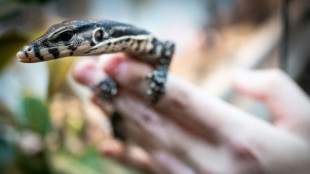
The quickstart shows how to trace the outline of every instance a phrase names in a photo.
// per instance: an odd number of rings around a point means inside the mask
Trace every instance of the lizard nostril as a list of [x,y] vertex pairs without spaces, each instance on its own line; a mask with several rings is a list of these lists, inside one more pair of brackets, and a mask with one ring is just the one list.
[[28,52],[30,52],[32,49],[32,47],[28,46],[24,49]]

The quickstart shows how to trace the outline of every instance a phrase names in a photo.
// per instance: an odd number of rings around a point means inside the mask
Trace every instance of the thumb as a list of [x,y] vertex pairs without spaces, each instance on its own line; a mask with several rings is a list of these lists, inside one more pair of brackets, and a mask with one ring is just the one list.
[[253,97],[266,103],[270,111],[274,116],[276,125],[285,127],[291,129],[298,129],[306,126],[310,124],[310,104],[309,100],[304,92],[286,75],[282,71],[274,69],[275,70],[240,70],[235,73],[233,77],[233,84],[236,89],[241,92],[248,95]]

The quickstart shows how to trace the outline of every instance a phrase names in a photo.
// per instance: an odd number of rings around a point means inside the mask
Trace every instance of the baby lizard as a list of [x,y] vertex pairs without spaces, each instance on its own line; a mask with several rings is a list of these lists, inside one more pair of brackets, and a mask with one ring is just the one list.
[[[123,52],[141,61],[146,62],[154,67],[155,70],[145,76],[145,77],[151,81],[149,87],[146,91],[146,94],[149,100],[153,103],[157,102],[159,98],[165,91],[165,86],[167,78],[167,73],[174,51],[174,43],[170,41],[161,41],[148,32],[144,30],[131,25],[109,20],[68,20],[61,23],[53,25],[41,36],[32,42],[23,47],[17,54],[17,56],[21,62],[28,63],[40,62],[44,61],[53,60],[64,57],[73,56],[85,56],[105,54],[108,53]],[[111,78],[107,77],[107,78],[92,86],[92,90],[97,91],[97,95],[105,100],[110,101],[117,95],[117,90],[115,82]]]

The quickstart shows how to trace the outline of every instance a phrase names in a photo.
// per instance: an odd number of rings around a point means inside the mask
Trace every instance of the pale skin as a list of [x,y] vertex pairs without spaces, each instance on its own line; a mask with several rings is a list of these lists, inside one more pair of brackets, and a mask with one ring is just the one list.
[[[87,86],[100,80],[105,72],[118,83],[119,93],[113,102],[114,107],[126,118],[122,122],[131,143],[125,143],[114,140],[106,140],[99,146],[102,154],[146,173],[169,173],[173,174],[210,173],[226,174],[259,173],[279,173],[283,174],[300,173],[309,173],[310,169],[310,102],[305,93],[287,76],[279,70],[237,71],[232,78],[232,84],[238,91],[265,103],[273,116],[273,123],[262,120],[244,111],[216,98],[210,97],[188,82],[169,73],[166,94],[154,105],[150,104],[144,94],[149,84],[143,80],[143,76],[152,70],[150,66],[142,62],[137,61],[124,54],[112,54],[99,57],[98,61],[86,58],[76,63],[73,69],[73,76],[77,82]],[[101,101],[95,98],[96,103],[104,109]]]

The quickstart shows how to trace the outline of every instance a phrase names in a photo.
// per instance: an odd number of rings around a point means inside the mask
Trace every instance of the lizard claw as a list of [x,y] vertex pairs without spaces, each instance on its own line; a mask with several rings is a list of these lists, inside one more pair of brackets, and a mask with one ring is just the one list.
[[153,71],[145,76],[144,79],[150,79],[151,81],[150,85],[146,92],[146,94],[148,98],[151,102],[152,103],[156,103],[161,95],[165,93],[166,74],[166,72],[157,70],[156,70]]
[[101,81],[100,82],[90,86],[90,88],[94,91],[95,95],[101,98],[105,101],[109,101],[108,102],[112,101],[113,97],[115,97],[117,94],[118,93],[115,82],[109,77],[107,77],[107,78]]

